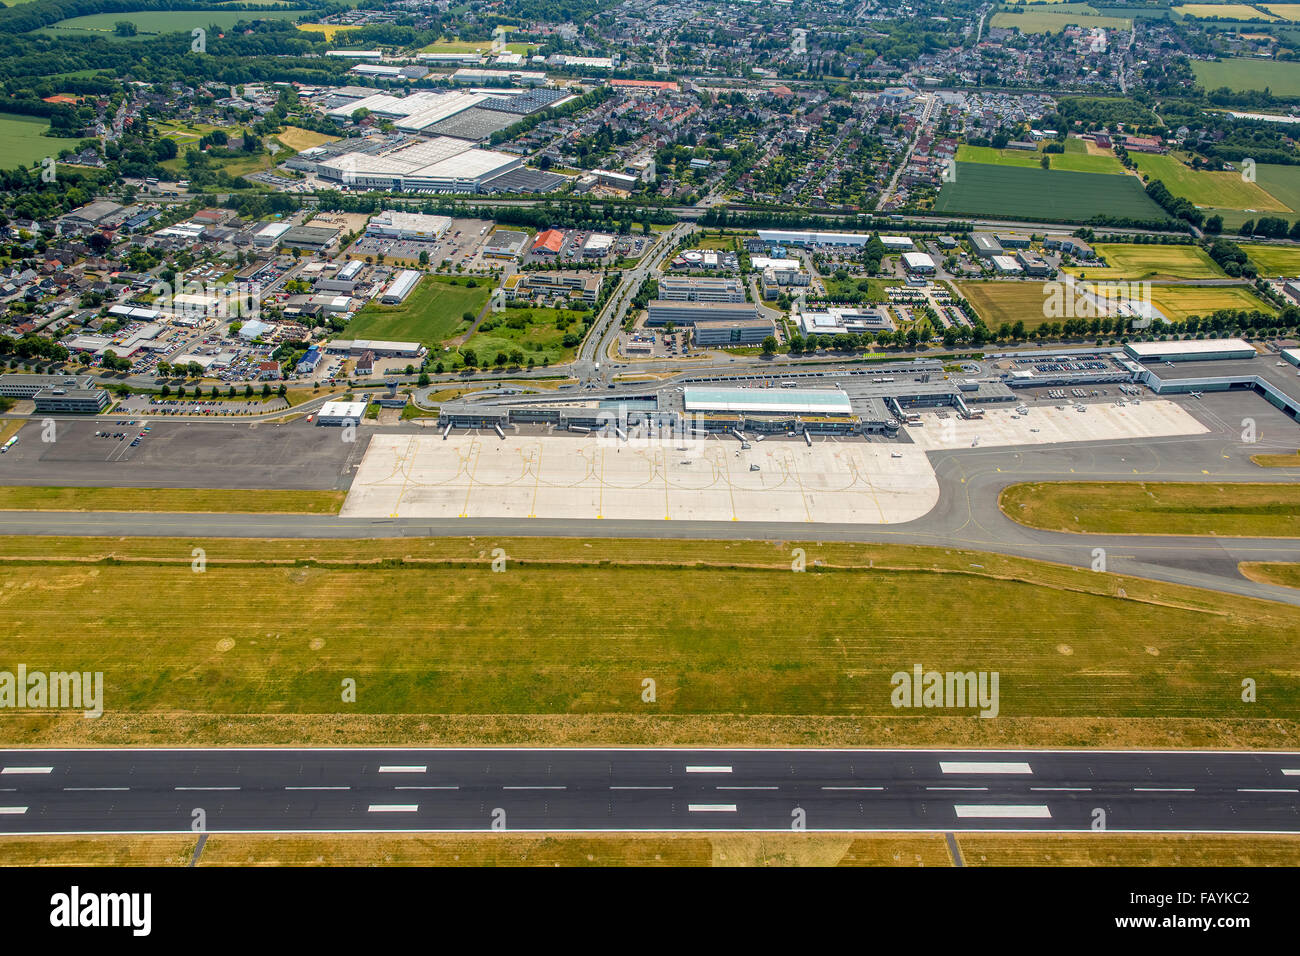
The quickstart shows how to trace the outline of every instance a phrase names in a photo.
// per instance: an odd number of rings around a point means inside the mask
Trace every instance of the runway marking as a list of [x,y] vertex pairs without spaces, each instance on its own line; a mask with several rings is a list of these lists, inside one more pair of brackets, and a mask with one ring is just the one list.
[[13,815],[18,815],[25,814],[29,808],[26,807],[0,807],[0,814]]
[[618,791],[661,791],[666,790],[670,791],[674,789],[672,786],[612,786],[608,789]]
[[130,787],[66,787],[62,789],[66,792],[122,792],[129,791]]
[[1092,788],[1088,787],[1029,787],[1030,791],[1057,792],[1091,792]]
[[1134,787],[1133,792],[1195,792],[1195,788],[1171,788],[1149,787]]
[[718,786],[714,789],[721,791],[772,791],[779,790],[779,786]]
[[926,787],[926,791],[986,791],[990,789],[987,787],[955,787]]
[[688,812],[737,812],[737,806],[733,804],[688,804]]
[[368,812],[418,812],[418,805],[372,805],[368,805]]
[[685,769],[687,773],[732,773],[732,766],[711,766],[687,765]]
[[1290,788],[1239,788],[1237,792],[1248,793],[1300,793],[1300,789]]
[[455,791],[460,789],[459,786],[397,786],[393,789],[400,791],[405,790],[444,790]]
[[5,767],[0,773],[7,775],[32,774],[48,774],[52,772],[53,767]]
[[175,791],[237,791],[241,788],[237,786],[215,786],[211,787],[175,787]]
[[514,786],[503,786],[502,790],[565,790],[568,788],[563,786],[527,785],[516,785]]
[[821,789],[825,791],[883,791],[885,788],[881,786],[824,786]]
[[1044,805],[955,805],[956,815],[960,818],[1028,818],[1051,819],[1050,809]]
[[377,769],[379,773],[427,773],[427,766],[401,765],[391,765],[389,766],[381,766]]
[[941,772],[948,774],[1033,774],[1030,765],[1025,762],[979,762],[957,761],[940,761]]
[[1287,776],[1300,776],[1300,769],[1282,769],[1281,771],[1282,775]]
[[352,789],[348,786],[287,786],[283,789],[287,791],[346,791]]

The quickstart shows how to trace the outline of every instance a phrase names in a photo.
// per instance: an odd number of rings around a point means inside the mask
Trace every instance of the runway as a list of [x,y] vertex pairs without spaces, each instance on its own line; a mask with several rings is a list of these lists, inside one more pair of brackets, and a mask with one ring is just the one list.
[[196,819],[207,832],[731,831],[1090,831],[1155,832],[1300,833],[1300,753],[1113,751],[569,749],[269,749],[0,750],[0,833],[29,834],[193,832]]

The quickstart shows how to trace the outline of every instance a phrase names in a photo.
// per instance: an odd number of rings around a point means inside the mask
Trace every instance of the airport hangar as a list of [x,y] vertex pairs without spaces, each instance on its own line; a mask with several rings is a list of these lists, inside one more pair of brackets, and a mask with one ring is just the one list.
[[541,425],[581,432],[610,425],[725,434],[743,429],[768,434],[869,434],[896,435],[902,422],[916,418],[915,408],[951,407],[964,417],[980,417],[980,404],[1015,402],[1015,394],[1002,382],[929,381],[929,373],[906,380],[857,381],[845,388],[733,387],[711,384],[674,387],[610,398],[584,398],[578,395],[499,397],[490,402],[459,401],[442,403],[438,424],[447,431],[456,428],[503,428],[513,425]]

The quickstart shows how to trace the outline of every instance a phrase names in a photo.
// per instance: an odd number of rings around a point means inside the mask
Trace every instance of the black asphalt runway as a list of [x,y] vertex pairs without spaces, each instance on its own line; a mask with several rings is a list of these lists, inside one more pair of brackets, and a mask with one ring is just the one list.
[[192,832],[198,819],[207,832],[485,831],[685,831],[689,830],[954,831],[990,830],[1216,832],[1300,833],[1300,753],[909,750],[414,749],[0,750],[0,834]]

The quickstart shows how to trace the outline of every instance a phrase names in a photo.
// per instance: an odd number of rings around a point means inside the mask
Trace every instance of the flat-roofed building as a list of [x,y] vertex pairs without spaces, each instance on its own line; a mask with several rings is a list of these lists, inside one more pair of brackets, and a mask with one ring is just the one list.
[[1023,272],[1021,265],[1014,257],[1005,255],[998,255],[991,257],[991,262],[997,272],[1002,275],[1010,275],[1019,274]]
[[760,414],[809,414],[835,416],[849,416],[853,414],[849,397],[844,391],[837,389],[734,388],[728,387],[697,387],[687,386],[684,390],[683,406],[687,412],[740,412]]
[[50,413],[96,414],[106,408],[109,403],[108,393],[103,389],[95,387],[81,388],[48,387],[40,390],[33,397],[36,412]]
[[757,317],[756,307],[751,303],[670,301],[672,300],[652,300],[648,305],[648,317],[645,324],[659,326],[671,323],[678,325],[694,325],[697,321],[740,320],[749,320]]
[[775,326],[773,321],[769,319],[754,318],[742,320],[711,320],[697,321],[694,326],[694,341],[699,346],[751,345],[760,343],[769,336],[775,336]]
[[32,398],[40,391],[47,388],[78,389],[88,389],[94,387],[95,378],[91,375],[75,375],[71,374],[55,375],[16,373],[0,374],[0,397],[26,399]]
[[516,259],[522,254],[527,245],[529,237],[527,233],[509,230],[498,229],[489,236],[482,252],[483,258],[506,259]]
[[1003,254],[1003,248],[994,235],[990,233],[972,233],[971,242],[978,257],[989,259]]
[[365,414],[366,402],[331,401],[324,404],[317,415],[315,423],[319,426],[332,426],[355,425],[359,424]]
[[295,248],[307,251],[325,251],[333,247],[339,236],[340,230],[336,227],[320,227],[305,225],[292,227],[284,233],[280,240],[282,245],[289,248]]
[[659,299],[672,301],[742,303],[746,300],[744,287],[738,279],[730,277],[700,277],[664,275],[658,281]]
[[1257,353],[1252,344],[1240,339],[1207,339],[1158,342],[1129,342],[1123,348],[1130,357],[1142,362],[1166,362],[1203,361],[1233,359],[1247,359],[1256,357]]
[[907,271],[919,275],[931,275],[935,273],[936,269],[935,263],[929,254],[920,252],[908,252],[903,255],[902,260]]
[[594,273],[572,272],[533,272],[515,274],[506,278],[502,287],[508,300],[527,299],[550,295],[562,295],[592,305],[598,302],[602,282],[601,275]]
[[372,217],[366,226],[365,235],[414,240],[436,240],[445,235],[452,225],[452,219],[445,216],[418,214],[403,211],[385,210]]
[[388,358],[399,357],[419,357],[427,350],[418,342],[411,342],[357,339],[359,340],[334,340],[326,343],[326,352],[359,356],[368,351],[373,352],[376,357]]

